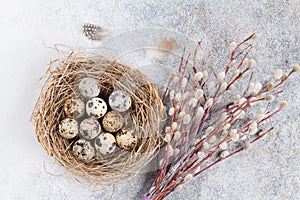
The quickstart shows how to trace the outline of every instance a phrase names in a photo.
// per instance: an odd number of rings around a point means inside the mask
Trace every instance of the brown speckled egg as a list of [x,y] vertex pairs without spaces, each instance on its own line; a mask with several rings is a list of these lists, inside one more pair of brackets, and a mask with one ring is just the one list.
[[92,160],[95,155],[95,150],[89,142],[83,139],[78,139],[74,144],[72,150],[73,154],[80,160],[84,162],[88,162]]
[[104,116],[107,111],[107,105],[105,101],[103,99],[95,97],[95,98],[90,99],[86,104],[86,111],[88,115],[93,117],[100,118]]
[[70,139],[76,137],[78,134],[78,124],[76,120],[75,119],[67,118],[63,120],[62,120],[59,125],[59,131],[58,131],[61,136],[67,139]]
[[135,146],[137,143],[137,138],[134,133],[134,130],[128,130],[124,129],[120,131],[119,131],[116,136],[116,141],[119,147],[126,150],[132,150]]
[[90,98],[98,96],[100,92],[100,87],[97,80],[93,78],[89,77],[86,77],[81,80],[78,87],[79,87],[79,91],[83,97]]
[[84,102],[80,99],[76,98],[71,98],[66,101],[64,105],[64,110],[67,115],[68,116],[76,119],[79,118],[84,115],[85,110],[85,106]]
[[94,138],[100,133],[101,129],[100,123],[99,123],[97,119],[93,118],[86,118],[80,123],[80,127],[79,130],[81,135],[86,139],[92,139]]
[[101,133],[95,140],[95,147],[98,152],[103,155],[107,155],[112,153],[115,149],[116,147],[116,143],[115,138],[112,134],[108,133]]
[[102,123],[103,128],[107,131],[110,132],[115,132],[119,130],[123,127],[124,120],[123,116],[119,113],[115,111],[109,111],[104,117]]

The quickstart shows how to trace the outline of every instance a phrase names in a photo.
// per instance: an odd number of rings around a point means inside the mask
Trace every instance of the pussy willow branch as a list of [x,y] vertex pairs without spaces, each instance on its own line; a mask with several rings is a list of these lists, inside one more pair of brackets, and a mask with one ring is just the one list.
[[[253,34],[238,44],[234,43],[230,45],[231,51],[229,59],[223,70],[218,75],[214,68],[210,68],[213,76],[209,76],[208,72],[206,68],[210,56],[208,55],[201,63],[197,63],[197,54],[201,49],[201,42],[199,42],[193,54],[186,55],[186,49],[184,49],[178,68],[175,73],[171,74],[170,78],[167,83],[167,86],[162,98],[164,102],[171,101],[171,106],[168,111],[169,117],[169,124],[164,130],[166,146],[163,159],[160,162],[160,167],[156,178],[150,190],[145,197],[147,199],[159,200],[164,198],[172,192],[181,188],[183,184],[220,162],[242,151],[250,148],[252,144],[267,135],[274,127],[271,127],[265,131],[258,129],[259,125],[272,117],[283,109],[287,103],[281,103],[279,107],[274,111],[270,111],[272,102],[283,90],[276,91],[293,73],[300,70],[299,65],[295,65],[291,71],[286,75],[279,70],[274,76],[277,83],[270,82],[260,83],[252,83],[253,72],[251,72],[247,81],[245,89],[240,91],[242,95],[237,95],[228,101],[229,97],[222,101],[223,96],[232,94],[236,84],[244,85],[242,81],[256,64],[255,59],[247,59],[253,47],[249,42],[257,36]],[[255,117],[251,116],[245,122],[241,121],[247,114],[251,115],[246,111],[253,110],[258,103],[267,103],[266,108],[262,107]],[[189,59],[193,55],[191,64]]]

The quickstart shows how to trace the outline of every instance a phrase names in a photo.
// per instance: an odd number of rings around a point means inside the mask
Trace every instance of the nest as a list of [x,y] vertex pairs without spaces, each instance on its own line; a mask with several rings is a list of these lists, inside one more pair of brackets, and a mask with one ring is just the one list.
[[[56,61],[59,66],[53,67],[53,62],[49,67],[46,73],[47,79],[35,106],[32,117],[35,127],[37,138],[49,155],[53,157],[70,172],[75,176],[87,178],[94,185],[99,186],[108,186],[116,184],[126,180],[134,176],[156,155],[161,144],[161,137],[160,130],[164,111],[162,102],[158,94],[156,87],[139,71],[101,56],[88,57],[72,54]],[[108,96],[113,90],[118,89],[125,91],[131,95],[132,103],[131,109],[127,114],[126,121],[136,133],[139,139],[135,149],[131,151],[119,150],[110,155],[94,159],[86,164],[75,157],[72,152],[72,144],[74,144],[74,139],[64,139],[58,133],[58,125],[62,119],[66,117],[63,107],[66,100],[80,95],[77,89],[80,80],[85,77],[92,77],[98,80],[101,90],[100,94],[104,100],[108,100]]]

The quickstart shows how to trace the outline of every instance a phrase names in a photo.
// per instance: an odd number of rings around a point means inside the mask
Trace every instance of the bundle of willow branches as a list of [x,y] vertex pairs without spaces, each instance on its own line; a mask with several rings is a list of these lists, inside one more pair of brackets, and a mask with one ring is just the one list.
[[[255,33],[250,36],[238,44],[234,42],[230,44],[231,54],[228,62],[222,70],[217,71],[214,69],[207,70],[207,66],[208,55],[202,62],[197,62],[197,58],[198,54],[201,50],[201,42],[199,42],[193,54],[186,55],[185,50],[179,66],[175,73],[171,73],[167,86],[162,98],[165,105],[170,104],[167,111],[169,116],[168,124],[163,131],[165,143],[165,150],[163,158],[159,162],[160,167],[153,185],[144,198],[146,200],[150,199],[157,200],[163,199],[173,191],[180,190],[185,183],[220,162],[244,150],[250,149],[252,144],[267,135],[274,127],[263,129],[262,124],[286,107],[286,103],[282,102],[275,107],[274,105],[276,96],[283,92],[279,87],[295,72],[300,70],[300,65],[294,65],[290,72],[284,73],[281,69],[275,70],[273,79],[262,83],[252,81],[253,74],[252,69],[256,64],[256,60],[248,58],[249,53],[253,47],[250,41],[255,39],[257,35]],[[239,89],[236,89],[237,84]]]

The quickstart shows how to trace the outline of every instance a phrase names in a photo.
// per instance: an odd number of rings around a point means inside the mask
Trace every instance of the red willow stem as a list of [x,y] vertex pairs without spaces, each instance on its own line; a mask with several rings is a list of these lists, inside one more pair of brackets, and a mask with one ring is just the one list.
[[[250,69],[248,68],[247,68],[239,75],[241,76],[242,75]],[[234,83],[237,79],[237,78],[233,80],[232,83]],[[209,114],[211,112],[205,112],[205,114]],[[195,74],[197,72],[195,68],[194,70]],[[200,124],[198,127],[200,127],[201,123]],[[209,136],[212,137],[212,134]],[[252,49],[250,47],[250,50],[248,52]],[[182,143],[181,148],[183,145]],[[217,76],[216,73],[215,76]],[[209,109],[212,110],[212,108]],[[186,137],[181,137],[184,138]],[[186,133],[185,131],[184,133]]]
[[[225,138],[209,149],[206,151],[211,152],[209,151],[217,152],[219,150],[218,148],[221,143],[225,141],[227,142],[231,139],[229,137],[225,137]],[[216,127],[209,135],[206,140],[207,140],[212,137],[212,136],[217,134],[217,132],[221,132],[222,130],[222,128],[220,128]],[[187,171],[186,170],[186,175],[196,170],[203,162],[201,162],[199,163],[195,166]],[[238,115],[235,116],[236,117],[230,118],[232,119],[228,122],[226,120],[219,123],[224,125],[226,124],[231,122],[230,121],[234,121],[237,117]],[[240,133],[245,127],[251,125],[249,124],[248,124],[245,126],[240,129],[239,129],[238,133]],[[248,104],[246,101],[244,104]],[[210,155],[207,156],[211,157]],[[214,150],[211,149],[216,149]],[[243,107],[242,105],[241,107]],[[245,107],[244,109],[246,109]],[[237,112],[236,110],[235,112]],[[232,115],[234,116],[234,114]]]
[[162,102],[164,102],[165,98],[166,95],[169,88],[170,87],[171,79],[169,79],[165,90],[162,97]]
[[275,85],[274,89],[278,87],[284,83],[295,71],[293,70],[291,70],[284,80],[283,80],[276,85]]
[[[158,181],[157,179],[158,190],[160,190],[160,185],[162,180],[162,176],[166,174],[166,169],[168,165],[169,157],[169,145],[167,145],[167,149],[164,160],[165,161],[163,166],[163,170],[164,171],[160,170]],[[170,123],[171,131],[170,138],[172,138],[174,131],[173,129],[172,131],[172,124],[174,121],[177,110],[176,110],[174,114],[172,116],[172,120],[171,118]],[[181,80],[182,80],[184,76],[184,71],[185,73],[188,63],[188,62],[185,62],[184,68],[182,73]],[[177,105],[177,101],[176,99],[173,105],[174,109]],[[181,90],[181,84],[179,84],[178,92],[179,91]],[[182,66],[183,65],[180,65],[180,70]],[[176,95],[176,91],[174,91],[175,93]],[[191,89],[190,94],[192,91]],[[184,105],[183,103],[182,106]],[[182,144],[181,147],[183,146]],[[188,59],[186,60],[188,61]],[[190,57],[190,54],[189,55]]]
[[[273,112],[273,113],[266,117],[262,120],[259,122],[257,123],[259,124],[266,120],[270,118],[282,110],[280,107],[279,109]],[[196,170],[203,162],[202,161],[196,165],[192,168],[185,172],[186,175]],[[208,152],[215,148],[219,148],[218,147],[221,143],[225,141],[227,142],[231,139],[227,138],[225,138],[222,140],[214,146],[208,150],[207,150]],[[249,127],[251,123],[250,121],[248,124],[247,124],[243,127],[238,130],[238,133],[246,132]],[[216,134],[216,132],[212,131],[212,134],[211,132],[210,137]],[[248,105],[250,104],[246,102],[244,104]],[[215,149],[213,152],[217,151],[219,149]],[[209,154],[207,157],[211,157]],[[233,120],[235,119],[231,119],[231,121]],[[217,128],[214,129],[217,130]],[[226,122],[225,120],[225,122],[224,125]],[[242,105],[241,107],[243,107]],[[244,109],[246,109],[245,107]]]
[[[225,68],[225,71],[226,75],[229,69],[230,63],[240,55],[242,54],[238,54],[238,56],[234,57],[234,55],[237,49],[239,49],[239,47],[251,39],[255,33],[254,33],[247,38],[238,44],[234,50],[232,52],[230,57],[230,61],[228,63]],[[251,47],[249,51],[253,48]]]
[[[227,156],[223,158],[221,158],[215,161],[211,164],[199,171],[200,172],[195,173],[193,177],[195,177],[212,167],[218,163],[240,152],[244,150],[244,147],[242,147]],[[262,134],[258,136],[250,142],[251,144],[257,141],[263,137],[275,128],[273,127],[270,128]],[[217,150],[211,152],[206,158],[201,161],[199,166],[195,167],[193,167],[191,171],[193,172],[194,171],[202,164],[207,160],[212,157],[216,152],[217,154]],[[158,197],[162,196],[165,191],[175,185],[175,183],[178,183],[178,181],[174,181],[174,179],[163,191],[162,189],[162,193],[158,194]],[[187,171],[186,174],[188,174]],[[156,199],[155,197],[154,199]],[[181,179],[180,180],[181,182]]]
[[250,69],[248,68],[244,69],[241,73],[240,71],[240,74],[236,77],[229,83],[228,84],[227,89],[240,78]]
[[196,74],[197,69],[196,68],[195,62],[196,64],[196,58],[198,50],[198,47],[200,50],[202,42],[200,41],[198,41],[197,45],[194,52],[193,61],[193,70]]
[[[230,140],[230,138],[229,137],[225,137],[224,139],[219,142],[214,146],[208,150],[206,151],[211,152],[209,151],[217,152],[218,150],[219,145],[223,142],[226,141],[224,142],[229,142]],[[201,162],[197,164],[185,172],[185,176],[186,175],[194,171],[200,166],[204,163],[203,162],[202,160]],[[249,127],[251,123],[250,121],[248,124],[247,124],[243,127],[238,130],[237,133],[241,133],[247,131],[247,130]],[[275,111],[270,115],[265,118],[266,119],[261,120],[258,124],[259,124],[271,117],[280,111],[282,109],[279,109]],[[210,158],[211,156],[210,154],[206,157]],[[211,135],[216,135],[212,133]]]
[[246,89],[245,89],[243,94],[242,97],[245,97],[249,89],[251,81],[252,81],[253,76],[253,72],[251,72],[250,77],[248,81],[248,83]]
[[181,58],[179,67],[178,72],[179,74],[181,72],[181,68],[184,60],[184,57],[186,49],[184,46],[183,52]]
[[[195,176],[196,176],[203,172],[207,170],[218,163],[236,154],[244,150],[244,147],[240,148],[227,156],[228,157],[218,159],[218,160],[201,170],[194,175]],[[274,129],[274,127],[272,127],[270,128],[262,134],[250,142],[251,144],[255,142],[260,139],[268,133]]]

